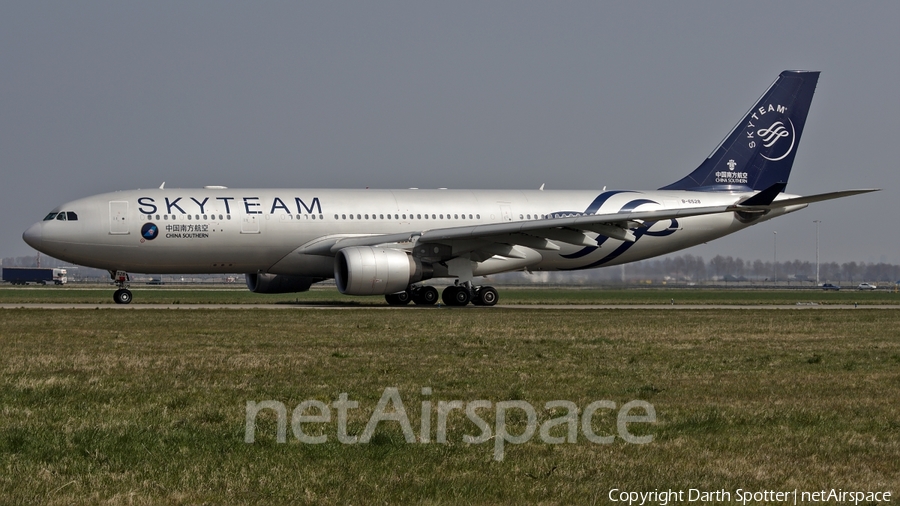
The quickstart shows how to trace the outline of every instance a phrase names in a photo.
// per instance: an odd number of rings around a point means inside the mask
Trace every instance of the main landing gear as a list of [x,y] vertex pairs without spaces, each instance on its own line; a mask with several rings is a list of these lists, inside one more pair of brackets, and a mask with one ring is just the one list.
[[406,291],[385,295],[385,298],[389,305],[393,305],[398,306],[407,304],[411,301],[417,305],[434,305],[438,300],[438,290],[431,286],[410,286]]
[[469,282],[458,285],[452,285],[445,288],[442,294],[442,299],[447,306],[465,306],[470,302],[475,305],[482,306],[493,306],[497,303],[499,296],[497,290],[491,286],[474,286]]
[[[499,297],[496,288],[489,286],[474,286],[470,283],[465,283],[458,285],[451,285],[444,289],[441,296],[443,303],[448,306],[465,306],[470,303],[481,306],[494,306],[497,302]],[[385,299],[389,305],[397,306],[406,305],[411,301],[418,305],[434,305],[438,300],[438,292],[433,286],[411,286],[405,291],[386,295]]]
[[113,299],[116,304],[130,304],[133,298],[132,293],[128,288],[128,284],[129,278],[126,272],[122,271],[115,271],[115,273],[110,273],[118,289],[114,292]]

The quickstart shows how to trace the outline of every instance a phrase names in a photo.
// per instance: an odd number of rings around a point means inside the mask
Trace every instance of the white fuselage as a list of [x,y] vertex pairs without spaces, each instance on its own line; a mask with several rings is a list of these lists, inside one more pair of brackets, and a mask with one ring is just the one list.
[[[77,219],[40,221],[25,233],[26,240],[38,249],[57,258],[90,267],[148,273],[210,273],[259,272],[328,278],[333,276],[334,255],[301,253],[302,246],[330,236],[414,233],[440,228],[467,227],[496,223],[546,219],[565,214],[615,213],[625,210],[658,210],[734,204],[749,193],[662,191],[416,190],[254,189],[203,188],[138,190],[115,192],[72,201],[55,209],[75,213]],[[800,205],[774,210],[748,224],[731,212],[661,221],[645,226],[634,225],[638,238],[632,243],[598,236],[599,247],[590,248],[563,243],[558,251],[542,251],[524,267],[530,270],[573,270],[620,264],[664,254],[706,242],[737,231],[755,223],[805,207]]]

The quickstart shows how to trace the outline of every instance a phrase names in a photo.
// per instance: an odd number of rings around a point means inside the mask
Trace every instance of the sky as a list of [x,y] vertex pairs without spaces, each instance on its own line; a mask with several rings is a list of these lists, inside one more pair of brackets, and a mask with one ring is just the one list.
[[812,194],[852,188],[885,188],[877,193],[825,202],[685,252],[709,258],[719,254],[752,259],[815,260],[817,219],[821,262],[900,262],[900,223],[893,202],[900,180],[896,167],[900,130],[898,2],[492,2],[3,2],[0,6],[0,250],[0,257],[34,254],[20,234],[60,203],[103,192],[138,188],[206,186],[297,188],[512,188],[653,190],[682,178],[702,162],[783,69],[818,70],[822,73],[788,186],[789,193]]

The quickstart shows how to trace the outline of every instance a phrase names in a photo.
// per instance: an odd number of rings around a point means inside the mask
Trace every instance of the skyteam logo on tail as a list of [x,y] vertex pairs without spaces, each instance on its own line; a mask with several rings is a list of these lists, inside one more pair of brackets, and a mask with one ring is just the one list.
[[760,146],[768,152],[760,154],[761,158],[771,161],[779,161],[785,158],[793,151],[796,136],[793,123],[787,116],[787,106],[769,104],[768,106],[759,106],[750,116],[746,128],[746,135],[749,149],[755,149]]

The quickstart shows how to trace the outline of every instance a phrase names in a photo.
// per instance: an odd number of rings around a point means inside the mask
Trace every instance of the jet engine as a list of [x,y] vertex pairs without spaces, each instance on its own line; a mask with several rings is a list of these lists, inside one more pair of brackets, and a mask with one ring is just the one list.
[[286,275],[280,275],[261,273],[249,273],[245,275],[247,287],[251,292],[272,294],[281,293],[292,293],[308,291],[313,283],[323,280],[320,278],[314,278]]
[[412,283],[431,278],[432,272],[430,265],[424,264],[402,250],[376,247],[350,247],[339,250],[335,257],[334,272],[336,284],[341,293],[349,295],[372,295],[391,294],[403,291]]

